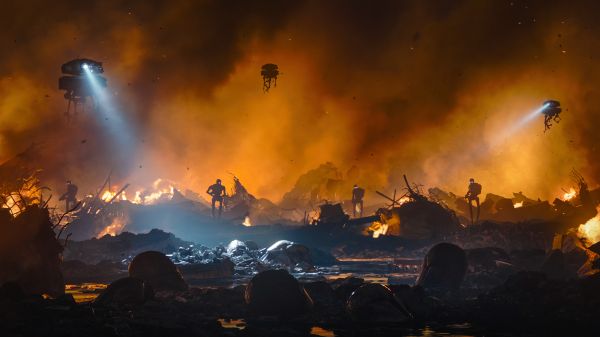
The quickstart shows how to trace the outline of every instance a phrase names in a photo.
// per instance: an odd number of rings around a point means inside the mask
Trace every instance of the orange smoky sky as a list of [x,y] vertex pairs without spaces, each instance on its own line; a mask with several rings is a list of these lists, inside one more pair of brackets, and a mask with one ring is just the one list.
[[[252,193],[278,201],[302,173],[330,161],[344,172],[354,165],[361,171],[356,182],[372,189],[398,187],[403,173],[427,187],[436,186],[461,193],[471,176],[482,182],[485,192],[504,194],[521,191],[530,197],[552,198],[571,185],[568,173],[575,167],[595,187],[600,179],[598,159],[600,90],[598,2],[594,1],[238,1],[208,1],[8,1],[2,12],[0,71],[0,160],[8,159],[34,142],[43,143],[38,165],[44,169],[43,178],[53,188],[60,191],[66,178],[76,181],[84,192],[93,191],[112,168],[114,181],[142,187],[161,177],[175,182],[179,187],[203,192],[217,177],[228,181],[229,172],[237,175]],[[112,99],[129,125],[135,152],[121,155],[93,110],[80,113],[76,122],[67,125],[64,116],[66,103],[57,87],[61,64],[79,56],[103,61]],[[563,120],[544,134],[542,116],[506,137],[505,132],[525,115],[538,108],[545,99],[558,99],[563,105]],[[265,63],[276,63],[282,71],[275,88],[264,94],[259,69]]]

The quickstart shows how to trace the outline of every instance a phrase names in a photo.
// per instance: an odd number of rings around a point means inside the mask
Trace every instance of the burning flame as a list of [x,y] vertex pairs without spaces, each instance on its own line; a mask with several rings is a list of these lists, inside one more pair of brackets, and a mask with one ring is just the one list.
[[574,188],[572,186],[569,191],[570,192],[564,193],[563,198],[564,201],[568,201],[574,198],[577,194]]
[[373,231],[372,237],[376,239],[380,236],[382,235],[386,235],[389,225],[387,224],[376,221],[372,223],[372,225],[368,229]]
[[587,221],[586,223],[579,226],[578,229],[577,235],[581,238],[585,239],[590,245],[600,241],[600,205],[597,209],[598,214],[592,218]]
[[15,216],[20,212],[20,208],[17,202],[19,198],[15,195],[11,193],[9,196],[4,199],[4,204],[3,202],[2,208],[6,208],[10,211],[11,215]]
[[[129,201],[135,204],[150,205],[162,201],[170,200],[173,196],[175,187],[160,178],[153,182],[152,189],[141,189],[134,192],[133,198],[127,197],[127,191],[123,191],[115,200]],[[100,198],[107,203],[114,198],[119,188],[115,187],[114,191],[108,190],[104,191]]]
[[516,208],[521,208],[523,205],[523,201],[519,201],[521,202],[515,202],[513,205],[513,206],[516,210]]
[[107,190],[101,195],[100,199],[101,199],[106,202],[107,202],[111,201],[114,197],[116,201],[117,200],[124,200],[122,201],[128,200],[124,191],[121,193],[115,198],[117,191],[116,190],[110,191],[111,190]]
[[373,235],[373,239],[376,239],[383,235],[386,235],[390,226],[386,223],[382,223],[378,221],[373,221],[367,230],[369,232],[373,232],[372,237]]
[[121,233],[128,222],[128,219],[121,217],[115,217],[111,223],[111,224],[105,227],[96,237],[96,238],[100,238],[106,235],[115,236]]
[[251,221],[249,217],[250,216],[246,216],[243,223],[241,224],[247,227],[251,227],[252,225]]
[[159,178],[153,184],[153,191],[141,190],[136,191],[132,202],[136,204],[154,204],[160,201],[169,200],[173,197],[174,189],[174,185],[170,184]]
[[[376,239],[383,235],[393,235],[397,236],[401,234],[401,220],[399,216],[398,212],[394,212],[392,208],[389,213],[380,214],[380,220],[372,222],[370,226],[365,230],[364,234],[369,235],[370,232],[372,232],[372,237]],[[400,201],[400,205],[411,200],[409,198],[403,201],[403,197]]]

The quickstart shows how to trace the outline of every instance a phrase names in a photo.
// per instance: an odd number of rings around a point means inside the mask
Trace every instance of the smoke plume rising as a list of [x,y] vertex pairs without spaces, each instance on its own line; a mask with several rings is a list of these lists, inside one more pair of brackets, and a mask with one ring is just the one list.
[[[79,183],[81,191],[93,191],[112,168],[114,181],[145,187],[159,177],[175,181],[180,186],[201,192],[218,177],[226,179],[229,171],[237,175],[253,194],[277,200],[291,188],[299,175],[329,160],[344,171],[355,165],[361,170],[355,181],[374,190],[399,185],[404,172],[415,182],[461,192],[471,176],[482,183],[485,192],[506,193],[521,191],[532,197],[552,198],[570,185],[569,172],[576,167],[594,187],[600,179],[600,165],[597,160],[600,69],[596,66],[600,48],[598,5],[595,1],[568,2],[546,1],[213,1],[105,1],[11,2],[2,14],[0,69],[0,160],[9,158],[33,142],[43,142],[44,151],[40,160],[46,182],[59,191],[67,177]],[[103,61],[111,93],[131,127],[136,150],[132,156],[119,156],[103,126],[90,110],[80,113],[76,122],[67,125],[63,114],[67,104],[56,87],[61,64],[79,56]],[[562,101],[564,119],[544,134],[542,117],[498,143],[496,137],[549,98]],[[276,88],[263,94],[259,68],[266,63],[276,63],[282,72]]]

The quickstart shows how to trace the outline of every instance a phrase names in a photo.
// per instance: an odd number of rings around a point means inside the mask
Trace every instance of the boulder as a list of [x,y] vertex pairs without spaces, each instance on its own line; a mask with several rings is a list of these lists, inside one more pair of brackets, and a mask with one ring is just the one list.
[[335,293],[331,285],[324,281],[315,281],[303,284],[304,289],[305,289],[314,302],[315,306],[328,306],[332,305],[338,301]]
[[425,257],[421,273],[416,283],[427,290],[437,290],[441,291],[458,290],[465,276],[467,268],[467,258],[464,250],[458,246],[450,243],[439,243],[431,248]]
[[261,261],[271,264],[277,264],[289,267],[293,267],[300,263],[313,264],[311,258],[309,249],[305,246],[300,244],[285,240],[280,240],[269,247],[265,253],[261,258]]
[[115,281],[108,286],[94,301],[93,304],[97,306],[112,306],[135,305],[139,305],[143,303],[148,299],[153,298],[153,290],[148,284],[141,279],[132,277],[126,277]]
[[257,274],[251,279],[246,288],[244,295],[250,314],[256,316],[268,316],[291,317],[301,315],[309,312],[313,305],[313,301],[305,290],[294,277],[284,270],[268,270]]
[[228,245],[226,249],[226,251],[227,255],[232,256],[238,256],[246,254],[249,250],[249,249],[245,242],[238,240],[232,240]]
[[401,285],[392,285],[388,286],[397,298],[415,318],[424,319],[428,317],[433,309],[430,303],[426,303],[426,295],[424,289],[419,286],[411,286],[405,284]]
[[411,319],[412,315],[406,308],[399,298],[397,298],[389,288],[381,284],[373,283],[363,285],[354,291],[347,301],[347,310],[353,320],[360,322],[405,322]]
[[357,289],[364,284],[364,279],[360,278],[352,277],[347,277],[345,278],[341,278],[333,281],[331,285],[338,299],[343,301],[347,301],[351,294]]
[[173,262],[163,253],[155,251],[147,251],[136,256],[129,265],[129,276],[143,280],[149,284],[155,291],[182,291],[187,290],[188,286],[182,277],[179,271]]

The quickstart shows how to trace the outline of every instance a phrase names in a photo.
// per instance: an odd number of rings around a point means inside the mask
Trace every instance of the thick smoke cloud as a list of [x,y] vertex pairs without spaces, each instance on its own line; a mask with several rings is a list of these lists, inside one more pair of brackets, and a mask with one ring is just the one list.
[[[422,184],[460,191],[471,176],[483,182],[486,190],[506,194],[521,191],[533,197],[551,198],[570,185],[568,174],[572,167],[580,170],[594,186],[600,177],[596,151],[600,69],[596,66],[600,43],[596,2],[502,1],[162,1],[45,2],[9,3],[2,15],[0,73],[0,159],[11,156],[33,141],[43,142],[45,177],[55,188],[67,177],[80,182],[84,190],[92,190],[112,167],[115,180],[145,187],[158,177],[174,180],[182,187],[202,191],[213,179],[235,173],[255,194],[276,199],[291,187],[300,174],[329,160],[345,171],[354,165],[361,169],[356,181],[373,189],[400,185],[402,172]],[[137,152],[126,159],[116,156],[103,126],[90,111],[80,114],[78,122],[67,126],[62,115],[66,104],[56,87],[60,64],[77,56],[103,60],[112,94],[134,129]],[[549,97],[561,100],[565,109],[563,121],[544,134],[541,118],[502,140],[502,132]],[[261,91],[260,65],[273,62],[281,66],[278,86],[266,94]]]

